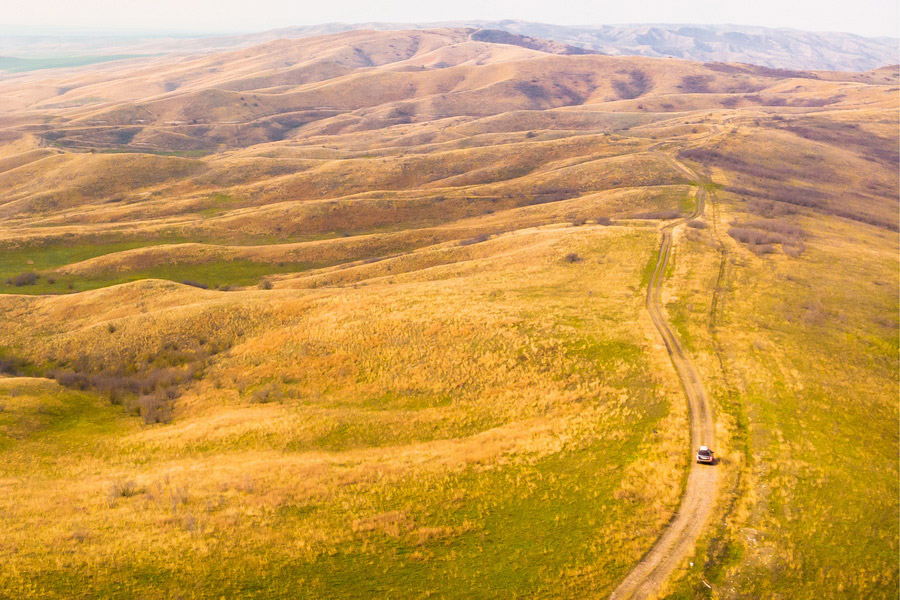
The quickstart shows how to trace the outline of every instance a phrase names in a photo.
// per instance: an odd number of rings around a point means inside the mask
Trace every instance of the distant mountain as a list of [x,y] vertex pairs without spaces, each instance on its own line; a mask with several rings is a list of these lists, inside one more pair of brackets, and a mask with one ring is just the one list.
[[561,45],[549,51],[568,55],[579,50],[612,55],[636,55],[652,57],[670,57],[707,62],[740,62],[775,68],[807,70],[865,71],[900,63],[900,40],[888,37],[870,38],[848,33],[820,32],[732,25],[639,24],[607,26],[564,26],[514,20],[464,21],[414,24],[385,22],[337,23],[282,28],[256,33],[213,37],[207,36],[185,37],[164,35],[140,37],[114,36],[48,36],[0,35],[0,56],[52,56],[82,54],[190,53],[227,50],[285,38],[289,39],[325,35],[354,30],[400,30],[446,28],[466,28],[491,31],[492,41],[499,41],[503,33],[524,37],[508,37],[504,43],[516,45],[553,42]]
[[279,37],[295,37],[333,33],[350,29],[373,29],[377,30],[444,27],[468,27],[503,31],[536,38],[541,38],[610,55],[636,55],[654,57],[671,57],[708,62],[739,62],[777,68],[817,70],[865,71],[900,62],[900,40],[886,37],[870,38],[848,33],[806,31],[730,25],[643,24],[608,26],[564,26],[513,20],[471,21],[419,24],[383,23],[329,24],[307,27],[294,27],[266,32],[256,38],[261,41],[274,34]]
[[898,40],[894,38],[868,38],[848,33],[820,32],[728,25],[634,25],[587,27],[567,27],[517,21],[504,21],[482,25],[526,35],[545,38],[613,55],[636,55],[656,57],[671,57],[708,62],[740,62],[778,68],[809,70],[865,71],[898,62]]

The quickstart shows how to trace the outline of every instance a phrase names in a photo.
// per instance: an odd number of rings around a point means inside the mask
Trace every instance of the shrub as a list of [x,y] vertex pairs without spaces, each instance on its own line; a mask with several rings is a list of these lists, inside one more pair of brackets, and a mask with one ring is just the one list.
[[735,239],[743,243],[751,246],[772,244],[781,241],[778,237],[767,232],[745,227],[731,227],[728,231],[729,235]]
[[660,209],[662,210],[650,211],[634,215],[630,218],[637,219],[656,219],[665,220],[677,218],[680,214],[679,210],[671,209]]
[[[717,166],[723,169],[734,171],[747,175],[759,181],[761,186],[773,182],[782,182],[792,179],[804,180],[809,178],[811,167],[807,165],[795,164],[763,162],[758,157],[750,156],[741,156],[712,149],[702,148],[687,148],[679,151],[679,156],[685,159]],[[818,181],[838,181],[839,178],[835,171],[818,163],[815,168],[815,175]],[[818,193],[818,198],[823,195]],[[761,162],[750,162],[756,160]]]
[[696,229],[703,229],[707,228],[707,224],[700,220],[695,219],[687,222],[687,226]]
[[791,244],[783,244],[782,247],[783,252],[788,256],[795,258],[799,257],[806,250],[805,245],[801,240]]
[[602,217],[597,217],[595,220],[596,224],[599,225],[607,226],[612,224],[612,222],[610,218],[605,216],[600,216]]
[[763,191],[731,186],[725,186],[725,191],[740,195],[772,200],[797,206],[820,208],[825,208],[824,195],[820,192],[813,189],[793,186],[781,185],[769,191]]
[[749,249],[757,255],[771,254],[776,252],[774,245],[770,244],[759,244],[755,245],[749,246]]
[[584,259],[578,254],[572,251],[572,253],[568,253],[565,257],[566,262],[571,263],[575,263],[580,262]]
[[37,280],[38,276],[35,272],[24,272],[6,280],[6,283],[17,287],[21,287],[27,285],[35,285]]
[[84,375],[71,371],[57,371],[55,374],[55,378],[58,384],[65,387],[83,390],[88,389],[88,380]]
[[167,423],[171,422],[171,407],[167,401],[165,393],[161,392],[152,392],[154,393],[141,395],[138,399],[137,405],[141,416],[146,424],[161,423]]
[[784,238],[798,238],[803,236],[804,232],[801,227],[783,221],[773,220],[756,220],[745,223],[746,226],[774,233],[779,234]]
[[767,254],[775,251],[774,244],[781,244],[783,250],[787,255],[795,257],[800,255],[806,248],[802,240],[806,233],[799,226],[782,221],[774,220],[758,220],[751,221],[734,224],[728,232],[733,238],[747,245],[751,251],[757,254]]
[[0,355],[0,374],[18,375],[22,373],[27,364],[24,360],[14,357],[4,356]]
[[752,199],[746,203],[746,209],[755,214],[768,218],[772,218],[780,216],[792,215],[797,213],[797,209],[790,205],[773,201],[756,199]]
[[107,493],[107,506],[111,508],[116,506],[120,498],[126,498],[135,496],[145,491],[144,489],[139,487],[134,481],[130,480],[118,480],[113,482],[110,486]]
[[775,97],[771,96],[767,97],[760,96],[759,94],[754,94],[750,95],[745,95],[744,98],[749,101],[766,106],[787,106],[787,99],[780,97]]
[[274,287],[271,281],[267,279],[263,279],[259,284],[259,289],[264,290],[270,290]]
[[111,405],[122,405],[123,401],[121,392],[117,389],[110,389],[108,392],[108,399]]
[[279,401],[282,397],[282,391],[279,385],[272,382],[254,390],[252,397],[252,402],[257,403],[265,403]]
[[136,483],[132,480],[121,480],[113,483],[110,487],[110,492],[119,497],[131,497],[136,495],[140,492]]

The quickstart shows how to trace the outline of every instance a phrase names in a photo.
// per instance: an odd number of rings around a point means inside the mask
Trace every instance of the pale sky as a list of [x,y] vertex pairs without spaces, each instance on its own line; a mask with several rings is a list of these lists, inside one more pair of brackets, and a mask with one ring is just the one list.
[[770,27],[786,27],[814,31],[842,31],[871,36],[900,36],[900,0],[505,0],[137,0],[0,0],[0,24],[5,32],[61,29],[190,32],[248,32],[298,25],[310,25],[338,21],[354,23],[369,21],[418,22],[483,19],[517,19],[567,25],[596,25],[630,23],[677,23],[758,25]]

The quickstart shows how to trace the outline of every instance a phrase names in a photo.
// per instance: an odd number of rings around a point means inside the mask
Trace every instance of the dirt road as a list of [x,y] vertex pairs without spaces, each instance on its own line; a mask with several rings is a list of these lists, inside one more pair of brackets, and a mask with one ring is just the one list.
[[[708,398],[700,377],[668,323],[661,304],[661,289],[673,242],[672,230],[689,219],[681,219],[662,226],[662,240],[655,268],[647,292],[646,305],[652,321],[662,338],[683,386],[689,404],[692,453],[692,462],[682,502],[676,514],[650,551],[641,559],[610,596],[610,600],[648,599],[656,597],[680,562],[692,553],[695,542],[703,530],[715,504],[720,467],[697,464],[693,459],[693,454],[700,445],[714,446],[714,423]],[[696,218],[703,214],[707,191],[702,187],[697,188],[695,213],[688,218]],[[695,181],[700,181],[699,177],[684,165],[669,158],[682,171],[691,175]]]

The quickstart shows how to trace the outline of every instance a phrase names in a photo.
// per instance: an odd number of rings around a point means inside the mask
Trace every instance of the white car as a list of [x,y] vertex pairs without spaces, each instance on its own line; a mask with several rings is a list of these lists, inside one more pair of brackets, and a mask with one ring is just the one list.
[[698,463],[709,464],[715,464],[715,459],[713,451],[706,446],[701,446],[698,451],[696,459]]

